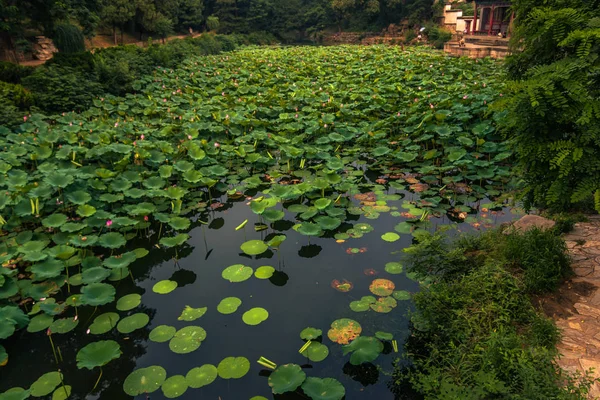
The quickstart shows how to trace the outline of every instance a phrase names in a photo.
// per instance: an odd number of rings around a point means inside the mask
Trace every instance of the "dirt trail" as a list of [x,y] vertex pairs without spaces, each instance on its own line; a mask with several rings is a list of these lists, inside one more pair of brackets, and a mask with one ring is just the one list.
[[[575,230],[564,236],[572,261],[572,265],[575,275],[572,279],[564,284],[557,293],[541,300],[541,305],[547,315],[554,319],[562,334],[562,339],[557,347],[562,356],[557,363],[564,369],[571,372],[584,372],[593,369],[593,378],[600,378],[600,290],[600,227],[600,216],[590,216],[588,222],[575,224]],[[600,383],[595,383],[591,390],[590,398],[596,399],[600,397]]]

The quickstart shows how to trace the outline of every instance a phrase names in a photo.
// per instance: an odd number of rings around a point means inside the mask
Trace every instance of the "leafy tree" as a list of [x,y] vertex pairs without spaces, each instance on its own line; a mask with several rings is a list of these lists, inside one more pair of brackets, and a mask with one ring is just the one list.
[[356,0],[330,0],[330,5],[336,16],[337,26],[338,24],[338,29],[341,33],[342,27],[342,22],[346,19],[348,19],[350,15],[352,10],[356,5]]
[[505,130],[514,143],[526,187],[525,196],[526,204],[557,209],[568,209],[574,204],[594,197],[596,210],[600,211],[600,0],[552,0],[539,4],[533,0],[514,0],[513,6],[518,16],[512,41],[514,54],[507,62],[509,76],[514,79],[509,86],[509,96],[495,106],[508,113],[503,119]]
[[186,26],[198,29],[200,29],[204,20],[203,12],[204,10],[204,4],[203,0],[181,0],[178,10],[177,15],[178,20],[177,22],[181,27],[185,28]]
[[211,15],[206,20],[206,26],[209,31],[213,31],[218,29],[219,25],[219,19],[217,16]]
[[112,25],[113,31],[114,44],[117,44],[116,28],[119,27],[121,31],[121,42],[123,42],[123,28],[124,24],[133,18],[136,12],[136,5],[130,0],[102,0],[102,5],[101,18],[108,24]]

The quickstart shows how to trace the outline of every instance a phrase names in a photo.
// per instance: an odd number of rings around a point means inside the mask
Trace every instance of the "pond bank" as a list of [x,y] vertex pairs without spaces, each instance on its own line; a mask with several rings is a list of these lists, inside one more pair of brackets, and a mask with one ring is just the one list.
[[[589,222],[575,223],[575,229],[564,236],[572,262],[573,269],[575,276],[563,284],[556,293],[545,299],[541,300],[541,304],[546,314],[554,319],[562,334],[561,340],[557,347],[562,357],[557,362],[564,369],[570,372],[579,372],[583,373],[593,367],[593,378],[600,378],[600,293],[598,289],[600,285],[600,216],[589,216]],[[600,398],[600,383],[596,382],[590,389],[589,398]]]

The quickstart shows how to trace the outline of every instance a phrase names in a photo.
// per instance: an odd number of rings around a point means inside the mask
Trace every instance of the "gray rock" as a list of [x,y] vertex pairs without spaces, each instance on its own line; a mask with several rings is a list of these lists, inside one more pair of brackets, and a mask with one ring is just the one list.
[[536,228],[543,230],[550,229],[555,226],[555,221],[540,216],[534,215],[526,215],[514,223],[508,228],[503,232],[506,234],[510,233],[514,228],[514,230],[524,232]]

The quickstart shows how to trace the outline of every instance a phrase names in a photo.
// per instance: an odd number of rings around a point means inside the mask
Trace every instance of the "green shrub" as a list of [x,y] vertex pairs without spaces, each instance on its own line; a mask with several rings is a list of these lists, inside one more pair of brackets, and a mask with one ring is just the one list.
[[26,114],[21,110],[28,109],[33,103],[33,97],[24,87],[18,84],[13,84],[2,82],[0,82],[0,126],[8,126],[10,127],[23,122],[23,116]]
[[561,234],[571,232],[574,228],[575,223],[580,222],[584,222],[588,219],[582,214],[562,213],[552,215],[548,216],[556,222],[554,230],[557,234]]
[[9,62],[4,62],[0,61],[0,81],[15,84],[19,84],[24,77],[29,76],[33,72],[34,68],[11,63]]
[[436,25],[431,24],[427,26],[426,32],[429,42],[437,49],[444,49],[444,44],[452,39],[452,33],[447,30]]
[[530,293],[543,293],[553,290],[567,277],[572,273],[566,246],[562,238],[558,237],[552,230],[544,230],[535,229],[522,233],[513,233],[507,236],[502,249],[502,255],[512,268],[516,268],[523,273],[522,279],[526,290]]
[[53,41],[59,52],[68,53],[76,53],[85,51],[85,39],[81,30],[76,26],[67,23],[57,24],[53,37]]

